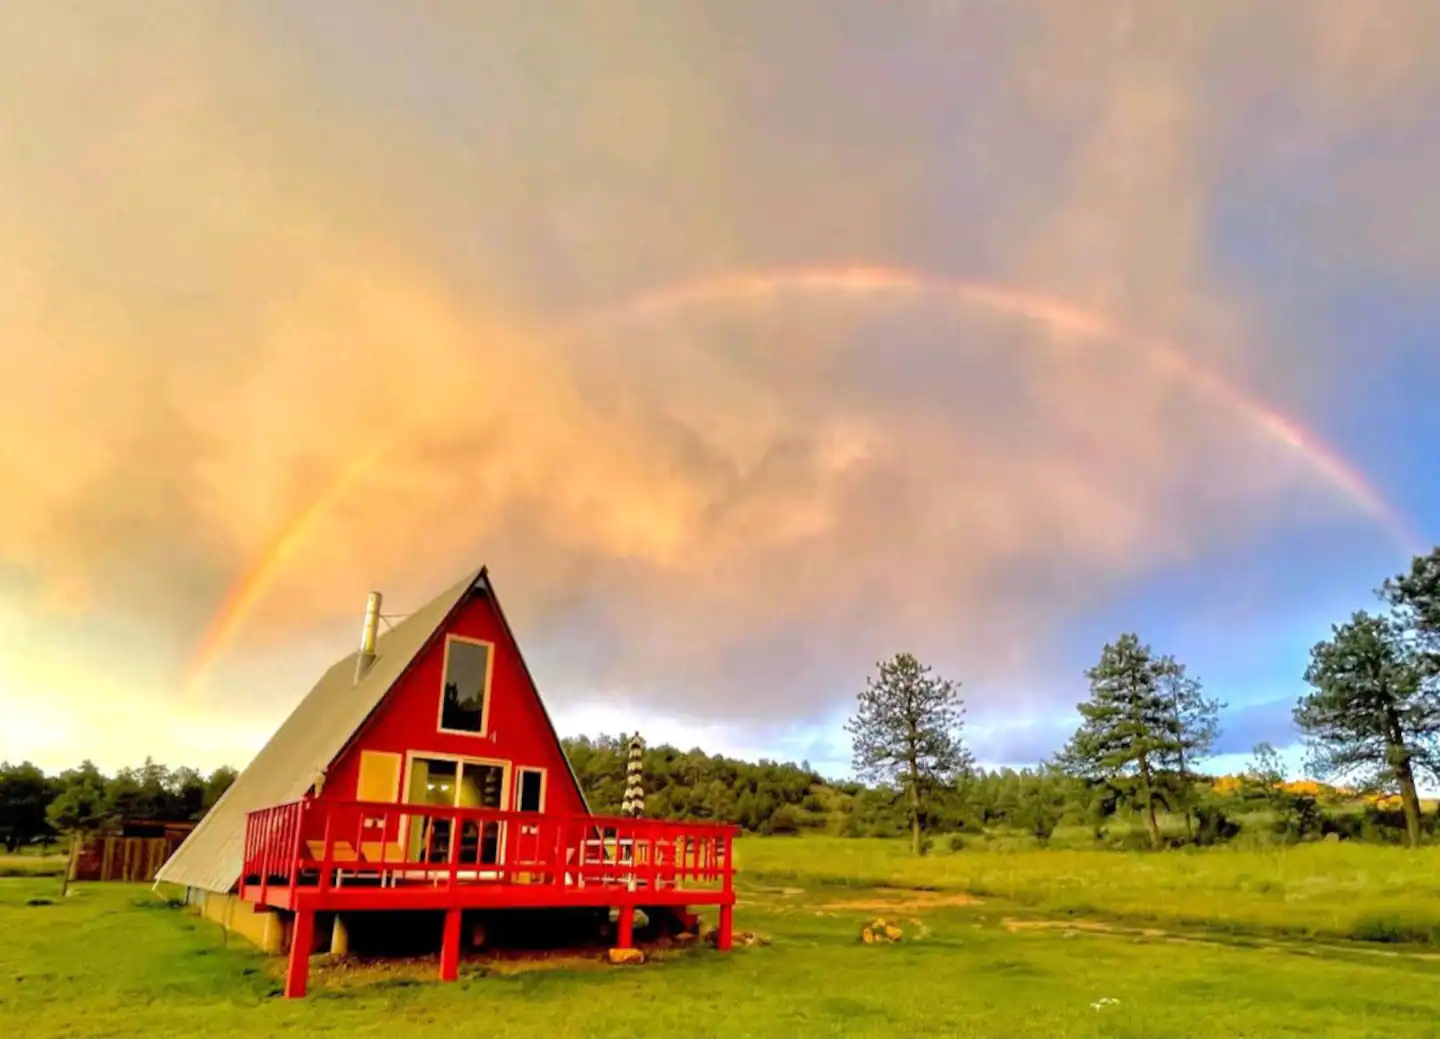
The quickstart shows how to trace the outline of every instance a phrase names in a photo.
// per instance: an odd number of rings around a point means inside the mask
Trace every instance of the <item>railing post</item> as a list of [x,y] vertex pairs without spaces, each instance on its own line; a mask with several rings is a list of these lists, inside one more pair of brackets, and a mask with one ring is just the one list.
[[331,862],[333,854],[333,822],[334,812],[328,808],[325,813],[323,844],[323,860],[320,866],[319,887],[321,892],[328,892],[331,887]]
[[291,850],[290,867],[288,871],[289,883],[292,899],[297,885],[301,852],[303,845],[305,819],[312,803],[308,798],[299,802],[296,810],[293,814],[294,835],[291,844]]
[[259,850],[260,904],[268,904],[267,900],[269,881],[269,860],[271,840],[270,834],[273,817],[273,809],[266,809],[262,815],[259,830],[261,844]]
[[[451,817],[446,849],[446,862],[448,869],[447,891],[453,893],[458,883],[459,837],[458,831],[460,822],[458,813],[452,813]],[[504,834],[497,831],[496,840],[496,852],[497,866],[505,860]],[[478,838],[476,860],[476,872],[478,877],[481,856],[480,849],[484,840],[484,829],[482,824],[478,829]]]
[[244,900],[246,892],[246,880],[251,862],[251,844],[252,840],[251,825],[251,813],[246,813],[242,858],[242,867],[238,885],[238,894],[240,899]]

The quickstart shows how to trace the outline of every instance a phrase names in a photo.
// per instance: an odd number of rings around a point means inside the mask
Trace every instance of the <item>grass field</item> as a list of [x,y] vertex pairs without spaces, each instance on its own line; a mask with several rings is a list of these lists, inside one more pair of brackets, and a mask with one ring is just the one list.
[[28,849],[15,854],[0,854],[0,878],[13,877],[61,877],[67,862],[67,855],[62,851],[42,853],[37,849],[33,850]]
[[[458,985],[434,983],[434,962],[391,969],[314,970],[311,999],[294,1003],[277,998],[280,961],[261,957],[208,923],[166,905],[141,886],[83,885],[62,904],[26,904],[58,893],[54,878],[0,879],[0,1016],[7,1037],[351,1035],[400,1039],[454,1029],[515,1037],[746,1036],[1434,1036],[1440,1033],[1440,937],[1435,927],[1440,850],[1404,851],[1365,846],[1317,845],[1272,852],[1223,850],[1153,855],[1071,851],[967,851],[911,861],[899,843],[829,839],[744,839],[739,847],[743,882],[737,924],[773,940],[724,955],[705,949],[670,953],[640,968],[609,968],[592,958],[563,960],[527,971],[467,960]],[[861,925],[878,914],[902,927],[906,938],[895,946],[865,946],[856,939]]]

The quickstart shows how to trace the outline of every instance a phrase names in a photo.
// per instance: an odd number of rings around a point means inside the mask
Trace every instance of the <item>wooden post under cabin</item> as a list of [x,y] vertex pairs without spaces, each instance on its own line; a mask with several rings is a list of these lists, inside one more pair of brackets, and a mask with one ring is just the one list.
[[330,946],[331,955],[338,958],[347,956],[349,952],[349,933],[344,920],[343,914],[336,912],[333,921]]
[[460,950],[462,911],[458,908],[452,908],[445,911],[439,973],[440,981],[450,982],[457,980]]
[[627,905],[620,908],[618,913],[617,940],[617,948],[626,949],[632,948],[634,943],[633,935],[636,909],[634,905]]
[[306,993],[310,955],[313,947],[314,933],[314,910],[298,910],[295,915],[288,960],[284,993],[287,998],[303,998]]
[[719,921],[716,947],[720,951],[727,951],[731,949],[733,944],[733,904],[722,904],[719,909]]

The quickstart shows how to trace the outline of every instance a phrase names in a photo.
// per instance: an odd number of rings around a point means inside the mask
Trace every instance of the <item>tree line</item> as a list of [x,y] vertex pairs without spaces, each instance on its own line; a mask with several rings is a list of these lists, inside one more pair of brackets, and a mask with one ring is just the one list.
[[[856,780],[829,783],[807,763],[747,762],[662,744],[645,751],[646,815],[660,818],[728,821],[759,834],[792,834],[814,828],[851,836],[909,837],[913,850],[923,852],[938,833],[958,844],[996,829],[1020,831],[1045,844],[1060,825],[1085,827],[1096,841],[1105,841],[1117,820],[1139,819],[1151,848],[1171,842],[1159,823],[1162,813],[1183,819],[1184,840],[1203,845],[1236,837],[1239,816],[1263,810],[1271,826],[1287,840],[1327,834],[1418,843],[1436,820],[1422,812],[1417,785],[1425,776],[1440,782],[1440,551],[1439,547],[1378,589],[1383,610],[1357,612],[1313,647],[1293,717],[1307,749],[1307,771],[1318,779],[1345,782],[1357,792],[1395,795],[1399,809],[1374,804],[1356,812],[1337,789],[1289,784],[1273,747],[1258,745],[1248,769],[1228,785],[1198,770],[1218,738],[1221,704],[1183,664],[1127,632],[1103,648],[1096,663],[1084,672],[1089,694],[1078,706],[1079,726],[1059,754],[1031,769],[978,770],[964,740],[962,688],[904,652],[881,664],[860,693],[850,722]],[[149,761],[107,777],[89,762],[52,777],[30,764],[0,764],[0,840],[7,850],[51,840],[60,832],[103,827],[128,816],[180,821],[200,818],[236,777],[233,769],[170,768]],[[566,738],[563,746],[594,812],[617,814],[624,796],[627,737]]]
[[77,830],[102,830],[119,825],[123,819],[174,821],[199,820],[235,780],[237,771],[225,765],[206,774],[189,767],[169,768],[147,758],[142,765],[106,775],[89,760],[53,776],[31,763],[0,763],[0,843],[11,854],[26,845],[53,843],[60,835]]
[[[1363,790],[1397,794],[1408,844],[1419,845],[1426,825],[1418,792],[1421,776],[1440,782],[1440,550],[1413,559],[1409,571],[1387,579],[1376,593],[1385,608],[1379,612],[1357,611],[1313,647],[1302,679],[1311,689],[1298,699],[1291,715],[1307,749],[1307,770],[1318,779],[1343,779]],[[1063,749],[1030,780],[1028,817],[1036,835],[1080,806],[1094,822],[1126,809],[1143,819],[1151,848],[1164,844],[1158,816],[1163,811],[1184,815],[1187,838],[1195,842],[1233,829],[1192,767],[1210,754],[1219,732],[1220,701],[1206,696],[1201,681],[1172,656],[1157,654],[1132,631],[1105,645],[1096,664],[1085,671],[1090,697],[1077,705],[1081,723]],[[972,779],[971,756],[963,741],[963,703],[958,682],[940,678],[909,653],[877,666],[849,723],[857,774],[893,792],[901,802],[915,853],[922,852],[924,831],[950,813]],[[1277,754],[1264,744],[1257,746],[1243,788],[1268,804],[1286,830],[1313,831],[1325,827],[1320,806],[1286,789]]]

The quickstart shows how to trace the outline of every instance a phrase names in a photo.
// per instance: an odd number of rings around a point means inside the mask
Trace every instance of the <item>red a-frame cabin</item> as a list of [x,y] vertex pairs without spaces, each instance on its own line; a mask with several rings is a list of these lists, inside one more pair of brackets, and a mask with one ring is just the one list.
[[717,948],[729,949],[732,932],[734,827],[593,815],[590,810],[483,567],[377,638],[379,596],[371,594],[361,649],[331,667],[156,877],[186,887],[188,900],[225,899],[250,903],[250,912],[277,914],[290,938],[285,995],[304,996],[318,913],[342,934],[347,915],[427,909],[443,913],[440,978],[456,978],[465,911],[609,906],[618,911],[617,946],[631,946],[637,907],[652,915],[702,905],[718,906]]

